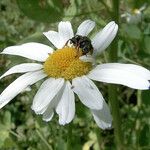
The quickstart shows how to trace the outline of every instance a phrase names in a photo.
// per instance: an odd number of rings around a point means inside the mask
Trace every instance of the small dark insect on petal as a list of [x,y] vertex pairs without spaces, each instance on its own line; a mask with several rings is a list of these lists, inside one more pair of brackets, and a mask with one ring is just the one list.
[[79,47],[82,51],[82,55],[85,55],[90,52],[92,55],[93,50],[92,43],[91,45],[91,40],[87,37],[85,36],[77,35],[75,36],[68,41],[67,42],[65,45],[67,45],[69,41],[72,42],[73,46],[78,50],[79,53]]

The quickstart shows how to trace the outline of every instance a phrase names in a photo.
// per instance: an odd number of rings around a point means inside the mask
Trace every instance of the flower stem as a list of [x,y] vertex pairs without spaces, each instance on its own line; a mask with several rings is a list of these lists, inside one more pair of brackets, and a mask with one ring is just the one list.
[[68,130],[67,141],[67,150],[71,150],[72,149],[71,146],[72,142],[71,144],[72,134],[72,126],[71,122],[68,126]]
[[[138,115],[136,122],[135,131],[136,129],[136,146],[139,147],[139,138],[140,132],[140,128],[141,124],[140,126],[141,120]],[[141,95],[142,93],[139,89],[137,92],[137,106],[138,112],[140,112],[142,106],[142,102]],[[139,114],[140,113],[138,113],[138,114]]]
[[99,128],[96,128],[95,131],[97,139],[99,150],[103,149],[102,148],[101,144],[102,145],[101,133]]
[[[124,149],[123,142],[123,135],[121,129],[121,119],[119,107],[119,102],[117,98],[118,98],[117,93],[117,87],[114,85],[110,85],[109,88],[109,99],[111,106],[111,108],[113,119],[114,132],[115,138],[116,146],[118,150],[122,150]],[[118,36],[116,36],[116,37],[112,44],[111,43],[111,48],[109,54],[109,61],[112,62],[116,62],[117,60],[118,43]],[[119,0],[112,0],[112,18],[118,25],[119,23]]]
[[40,138],[45,144],[48,148],[50,150],[52,150],[52,148],[44,137],[38,129],[36,129],[36,132],[37,134]]
[[117,98],[117,90],[115,85],[110,85],[109,88],[109,99],[111,106],[111,108],[113,119],[114,132],[115,138],[116,146],[118,150],[122,150],[123,148],[123,138],[121,128],[121,120],[119,106],[119,102]]

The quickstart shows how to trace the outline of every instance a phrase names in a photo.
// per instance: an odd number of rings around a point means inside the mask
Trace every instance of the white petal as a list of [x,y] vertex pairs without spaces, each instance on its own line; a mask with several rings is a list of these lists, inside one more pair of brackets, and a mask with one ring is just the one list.
[[108,63],[110,64],[105,64],[99,65],[89,73],[88,77],[94,80],[99,81],[105,82],[108,83],[120,84],[136,89],[149,89],[150,85],[149,81],[150,75],[149,71],[142,67],[135,65],[126,64]]
[[21,45],[15,46],[11,46],[4,49],[1,54],[5,54],[16,55],[24,57],[35,60],[43,62],[48,58],[50,52],[51,53],[53,52],[52,48],[48,46],[43,44],[37,43],[31,42],[33,43],[26,43]]
[[22,63],[24,64],[20,64],[15,66],[11,68],[5,73],[0,77],[0,79],[1,79],[6,76],[14,73],[22,73],[34,71],[39,70],[43,68],[43,65],[35,63]]
[[66,42],[74,36],[73,30],[70,22],[69,21],[63,22],[65,21],[61,21],[58,26],[58,31],[60,36],[63,40],[62,48],[65,44],[66,44]]
[[54,113],[53,109],[49,108],[51,109],[48,109],[44,112],[43,117],[42,119],[47,122],[50,121],[51,121],[52,117],[53,119]]
[[89,55],[84,55],[78,58],[84,62],[92,62],[90,63],[95,64],[95,58],[93,56]]
[[92,113],[95,121],[100,128],[104,129],[111,128],[112,124],[112,119],[109,108],[105,101],[103,103],[103,108],[100,110],[91,110]]
[[54,114],[54,109],[57,107],[58,103],[60,100],[62,96],[63,92],[63,89],[64,85],[57,94],[50,102],[48,106],[49,107],[46,107],[42,110],[38,112],[34,112],[37,114],[43,114],[43,118],[42,119],[47,122],[50,121],[51,121],[52,118]]
[[145,79],[150,80],[150,71],[147,69],[141,66],[133,64],[128,64],[114,63],[105,63],[107,64],[102,64],[97,66],[97,69],[110,68],[116,68],[125,70],[129,72],[131,72],[137,75],[138,76],[139,76]]
[[91,109],[96,109],[98,110],[102,108],[103,104],[103,100],[104,100],[101,93],[100,92],[94,83],[89,79],[85,76],[81,76],[83,77],[80,77],[73,79],[72,83],[73,87],[73,91],[77,94],[82,103]]
[[[52,112],[50,111],[55,111],[53,110],[57,107],[58,103],[60,100],[62,96],[64,89],[64,84],[62,87],[54,97],[45,108],[44,106],[43,108],[39,110],[35,110],[35,108],[34,110],[37,115],[42,114],[43,114],[43,119],[45,114],[47,117],[48,113]],[[32,108],[33,106],[33,104],[32,106],[31,108],[34,109]]]
[[74,117],[75,113],[75,100],[73,91],[71,89],[71,83],[70,85],[69,81],[67,81],[65,86],[63,94],[59,103],[58,104],[57,109],[56,107],[56,111],[59,115],[59,123],[62,125],[69,124],[67,123],[71,122]]
[[58,32],[52,31],[47,31],[49,32],[45,32],[43,33],[54,46],[59,49],[63,47],[64,46],[64,42],[61,36],[60,36]]
[[77,35],[87,36],[91,31],[92,31],[95,26],[95,22],[94,22],[90,20],[85,20],[85,21],[81,23],[77,30],[76,36]]
[[115,37],[117,33],[118,29],[118,25],[113,21],[109,23],[104,27],[104,29],[103,30],[96,34],[96,35],[92,40],[92,44],[94,48],[94,55],[97,55],[98,54],[108,47]]
[[18,78],[13,82],[1,93],[0,98],[0,108],[2,108],[4,106],[11,100],[26,88],[30,85],[31,85],[44,78],[45,77],[47,76],[42,72],[44,71],[37,71],[35,72],[27,73],[23,75]]
[[60,78],[58,79],[50,78],[48,79],[42,83],[41,87],[40,88],[36,94],[33,101],[32,108],[34,111],[38,113],[39,112],[43,110],[44,111],[45,111],[49,104],[58,93],[62,87],[64,83],[64,79]]

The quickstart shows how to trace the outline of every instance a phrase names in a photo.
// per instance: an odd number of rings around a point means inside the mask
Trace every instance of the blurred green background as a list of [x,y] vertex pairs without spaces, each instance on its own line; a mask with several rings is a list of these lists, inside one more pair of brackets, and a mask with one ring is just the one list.
[[[96,22],[96,27],[94,30],[93,34],[106,25],[111,20],[111,0],[31,0],[0,0],[0,51],[1,51],[8,46],[34,41],[43,43],[52,46],[50,42],[43,36],[42,31],[57,30],[58,23],[62,20],[69,20],[72,24],[75,32],[80,23],[86,19],[91,19]],[[36,83],[30,92],[24,92],[11,101],[7,106],[0,110],[0,150],[66,150],[67,136],[68,125],[64,126],[60,126],[58,123],[58,116],[56,115],[51,122],[46,123],[42,121],[42,117],[36,115],[31,109],[32,99],[40,84],[41,83]],[[149,0],[120,0],[120,14],[118,53],[118,62],[140,64],[150,70],[150,13]],[[118,86],[118,97],[120,105],[123,135],[125,146],[125,150],[150,150],[150,91],[139,91],[127,88],[122,86]],[[73,128],[71,140],[73,150],[115,150],[116,146],[114,140],[114,130],[100,130],[94,122],[89,110],[85,107],[77,100],[76,105],[76,116],[72,124]],[[13,65],[29,61],[20,57],[0,55],[0,76]],[[19,75],[12,75],[0,80],[0,94],[15,78]],[[108,97],[108,85],[101,83],[97,83],[97,85],[102,92],[107,102]],[[109,47],[106,52],[101,55],[97,60],[97,62],[108,62]],[[136,13],[138,9],[140,13]]]

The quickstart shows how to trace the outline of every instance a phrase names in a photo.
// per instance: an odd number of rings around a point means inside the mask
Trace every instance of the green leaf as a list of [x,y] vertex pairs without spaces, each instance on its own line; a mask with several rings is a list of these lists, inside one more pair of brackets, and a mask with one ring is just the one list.
[[60,0],[31,0],[33,1],[29,0],[17,0],[18,5],[20,9],[25,15],[34,20],[40,22],[44,22],[53,23],[58,21],[62,19],[63,15],[63,9],[62,4]]

